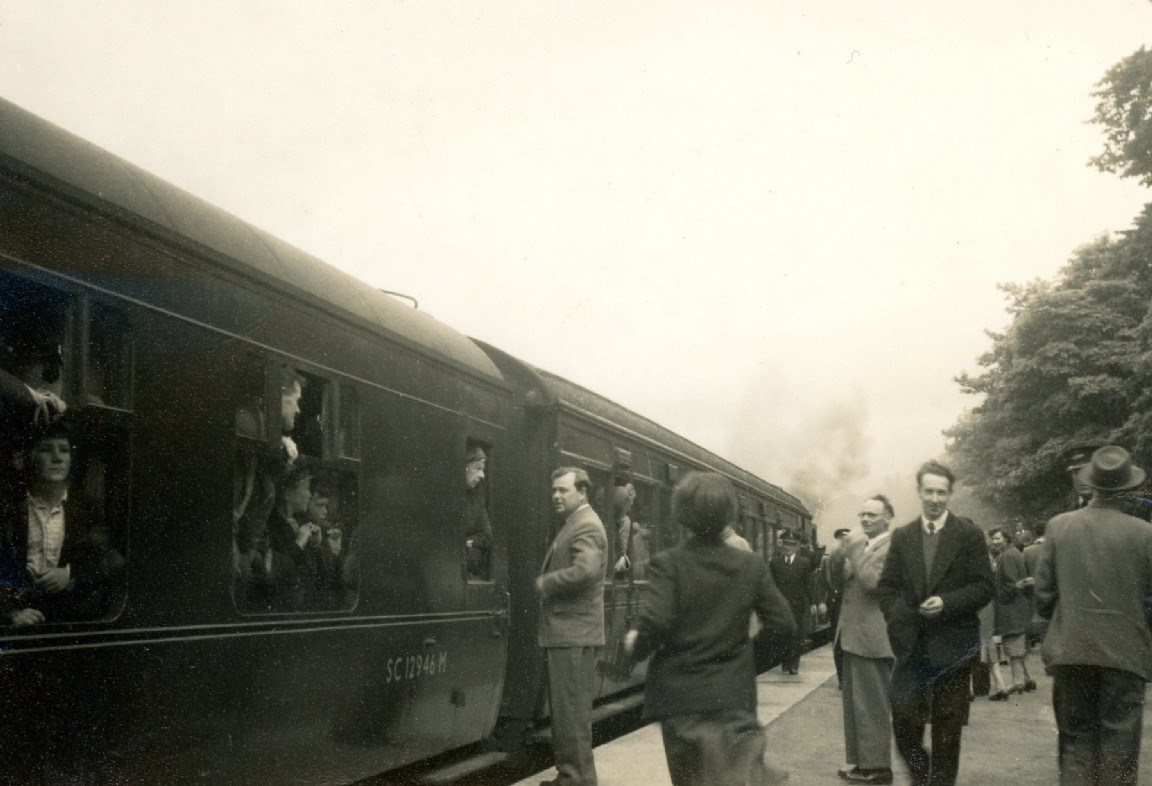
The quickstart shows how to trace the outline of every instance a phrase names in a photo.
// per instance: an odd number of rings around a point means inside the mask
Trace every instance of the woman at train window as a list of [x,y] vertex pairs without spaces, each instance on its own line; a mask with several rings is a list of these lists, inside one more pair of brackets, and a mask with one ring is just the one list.
[[63,419],[40,427],[32,434],[20,456],[19,465],[25,480],[17,494],[5,494],[0,509],[0,616],[16,626],[95,619],[106,616],[111,609],[111,578],[123,571],[124,558],[107,544],[107,534],[94,515],[97,509],[72,488],[72,435]]
[[727,479],[716,473],[689,473],[674,490],[672,504],[674,520],[694,535],[689,540],[650,559],[647,588],[634,627],[625,636],[625,649],[639,660],[652,656],[646,682],[644,712],[647,721],[660,720],[667,764],[673,786],[762,784],[769,776],[762,762],[765,741],[756,716],[757,700],[752,646],[748,634],[749,614],[755,611],[763,625],[773,631],[787,634],[796,628],[789,607],[772,580],[767,564],[757,554],[726,546],[720,538],[737,511],[735,492]]

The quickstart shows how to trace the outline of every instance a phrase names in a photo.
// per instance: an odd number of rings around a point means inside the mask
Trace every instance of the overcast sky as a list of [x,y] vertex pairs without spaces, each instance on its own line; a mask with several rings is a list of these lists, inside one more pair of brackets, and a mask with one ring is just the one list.
[[1152,39],[1152,4],[1144,0],[985,0],[948,4],[906,0],[539,2],[317,2],[0,0],[0,95],[379,287],[411,293],[436,318],[622,403],[785,487],[815,495],[827,508],[821,532],[846,524],[860,496],[882,489],[895,494],[901,521],[915,514],[912,473],[922,460],[943,453],[943,430],[977,402],[960,394],[954,375],[978,370],[977,359],[1007,319],[997,283],[1053,277],[1078,245],[1129,226],[1149,192],[1086,166],[1101,147],[1090,92],[1108,68]]

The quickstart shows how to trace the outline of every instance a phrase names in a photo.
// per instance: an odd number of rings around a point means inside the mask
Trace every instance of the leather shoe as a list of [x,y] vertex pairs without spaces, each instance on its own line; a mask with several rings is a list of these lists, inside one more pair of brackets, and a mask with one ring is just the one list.
[[872,784],[893,784],[893,774],[892,770],[887,768],[867,769],[861,769],[857,768],[846,775],[845,780],[851,783]]
[[841,779],[845,779],[849,773],[858,769],[855,764],[846,764],[837,770],[837,774]]
[[1009,691],[1004,691],[1002,690],[992,694],[988,697],[990,701],[1003,701],[1007,699],[1009,695]]
[[1006,695],[1021,694],[1025,691],[1025,687],[1022,683],[1017,685],[1014,685],[1006,691]]
[[1024,684],[1024,691],[1029,692],[1037,690],[1037,684],[1033,679],[1028,679]]

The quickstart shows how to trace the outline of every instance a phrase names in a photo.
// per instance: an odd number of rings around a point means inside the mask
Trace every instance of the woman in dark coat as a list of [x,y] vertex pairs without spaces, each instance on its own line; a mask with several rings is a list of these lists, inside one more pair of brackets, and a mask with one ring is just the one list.
[[790,636],[796,626],[788,606],[772,580],[768,566],[759,555],[725,546],[720,536],[736,514],[736,498],[731,484],[717,473],[691,473],[675,488],[672,507],[675,520],[695,535],[689,541],[650,559],[648,585],[634,628],[626,635],[625,646],[638,661],[652,655],[645,692],[645,719],[661,721],[667,763],[673,786],[740,786],[764,782],[762,759],[765,743],[756,715],[757,700],[752,646],[749,637],[749,615],[753,610],[773,635]]
[[1012,686],[989,698],[993,700],[1002,700],[1013,694],[1036,689],[1036,684],[1029,675],[1026,664],[1027,648],[1026,635],[1031,619],[1031,604],[1026,591],[1030,583],[1022,555],[1015,547],[1010,533],[1006,529],[997,527],[990,530],[996,589],[994,601],[995,613],[995,633],[1000,639],[1011,666]]

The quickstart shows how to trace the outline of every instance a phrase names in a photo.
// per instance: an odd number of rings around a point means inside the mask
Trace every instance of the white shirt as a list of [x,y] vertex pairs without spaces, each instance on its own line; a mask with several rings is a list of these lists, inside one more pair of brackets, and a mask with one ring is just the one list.
[[921,520],[922,530],[925,534],[929,534],[928,525],[930,521],[935,527],[935,534],[940,534],[944,527],[948,514],[947,509],[937,520],[930,520],[922,515]]
[[65,523],[63,503],[67,498],[67,491],[59,502],[56,506],[28,494],[28,533],[27,566],[32,575],[39,575],[49,568],[58,567],[65,536]]

